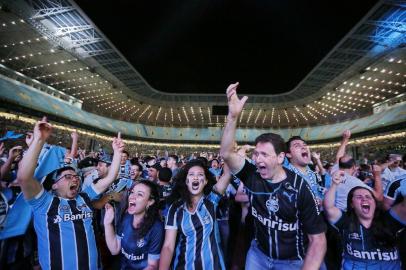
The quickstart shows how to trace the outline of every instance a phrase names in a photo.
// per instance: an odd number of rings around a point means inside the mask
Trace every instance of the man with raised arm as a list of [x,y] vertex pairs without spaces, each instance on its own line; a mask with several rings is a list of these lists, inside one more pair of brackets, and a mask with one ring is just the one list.
[[81,179],[73,167],[62,167],[53,173],[52,193],[46,192],[39,182],[33,178],[34,173],[39,155],[43,146],[52,133],[52,127],[44,117],[41,121],[37,122],[34,128],[32,141],[21,162],[17,177],[25,198],[32,208],[34,215],[34,225],[38,238],[39,261],[42,269],[98,269],[97,260],[97,250],[92,223],[93,211],[90,203],[112,183],[117,176],[120,164],[121,154],[124,148],[124,144],[120,137],[114,138],[112,145],[114,152],[114,156],[109,174],[104,178],[80,192]]
[[319,269],[326,250],[326,241],[325,237],[326,225],[323,220],[315,197],[306,181],[296,174],[282,167],[285,156],[286,148],[284,141],[279,135],[271,133],[263,134],[256,138],[253,156],[256,166],[250,163],[232,149],[235,138],[237,120],[248,97],[238,98],[236,91],[239,83],[229,85],[227,93],[229,111],[221,142],[221,155],[232,171],[245,185],[251,204],[251,212],[254,218],[255,238],[252,242],[246,261],[246,269]]

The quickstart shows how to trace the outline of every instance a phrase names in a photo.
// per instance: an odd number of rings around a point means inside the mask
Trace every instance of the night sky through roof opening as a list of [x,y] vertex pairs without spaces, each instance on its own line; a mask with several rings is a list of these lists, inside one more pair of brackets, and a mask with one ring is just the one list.
[[160,91],[172,93],[216,93],[223,94],[228,84],[238,80],[241,85],[241,93],[252,94],[277,94],[291,91],[366,14],[377,1],[353,1],[256,0],[118,0],[114,1],[98,0],[75,0],[85,13],[110,40],[152,87]]

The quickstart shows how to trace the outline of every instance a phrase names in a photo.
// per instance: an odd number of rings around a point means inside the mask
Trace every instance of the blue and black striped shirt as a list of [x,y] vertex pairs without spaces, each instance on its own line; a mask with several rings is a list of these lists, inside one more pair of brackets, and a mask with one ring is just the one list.
[[191,213],[183,202],[178,202],[171,205],[168,212],[165,229],[173,229],[178,230],[178,234],[173,269],[192,269],[196,270],[201,269],[209,270],[220,269],[225,269],[225,266],[222,253],[220,246],[220,237],[218,227],[216,220],[216,210],[221,197],[213,192],[206,197],[202,197],[198,204],[194,213]]
[[95,237],[92,222],[93,212],[90,201],[98,196],[92,185],[87,187],[84,191],[78,194],[75,199],[67,199],[56,196],[43,190],[34,198],[27,201],[31,206],[34,214],[34,225],[38,238],[38,248],[40,265],[42,269],[98,269],[97,259],[98,259]]

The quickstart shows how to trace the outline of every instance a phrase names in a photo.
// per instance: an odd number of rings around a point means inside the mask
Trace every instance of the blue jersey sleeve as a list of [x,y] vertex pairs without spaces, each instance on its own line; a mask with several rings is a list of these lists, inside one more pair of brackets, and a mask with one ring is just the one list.
[[160,257],[160,253],[162,246],[164,238],[164,228],[162,223],[160,222],[155,222],[155,223],[151,229],[151,240],[148,252],[148,260],[158,260]]
[[165,229],[178,229],[177,220],[178,209],[178,205],[175,203],[173,203],[169,208],[167,217],[165,221]]
[[33,198],[25,201],[30,205],[34,212],[46,212],[52,200],[53,196],[42,188],[42,190]]
[[89,196],[90,200],[94,200],[98,198],[100,195],[100,194],[96,192],[94,188],[94,184],[92,184],[88,186],[81,192],[83,192],[87,194]]
[[220,200],[222,196],[219,194],[212,191],[207,197],[208,200],[210,201],[217,207]]

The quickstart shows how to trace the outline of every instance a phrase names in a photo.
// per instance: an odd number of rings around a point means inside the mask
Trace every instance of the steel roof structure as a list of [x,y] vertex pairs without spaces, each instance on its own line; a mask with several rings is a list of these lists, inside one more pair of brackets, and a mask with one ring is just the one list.
[[[76,104],[82,104],[83,109],[101,115],[134,123],[144,123],[157,126],[194,127],[220,126],[224,124],[225,116],[212,115],[212,105],[226,105],[225,95],[189,94],[168,94],[151,87],[148,83],[114,46],[72,0],[0,0],[0,61],[2,73],[11,76],[10,69],[26,76],[24,82],[62,98],[69,99]],[[378,2],[364,17],[324,58],[297,86],[286,94],[270,95],[250,95],[248,103],[239,121],[240,127],[257,128],[300,127],[327,124],[360,117],[373,113],[373,108],[389,101],[397,102],[404,99],[406,88],[406,1],[391,1],[387,0]]]

